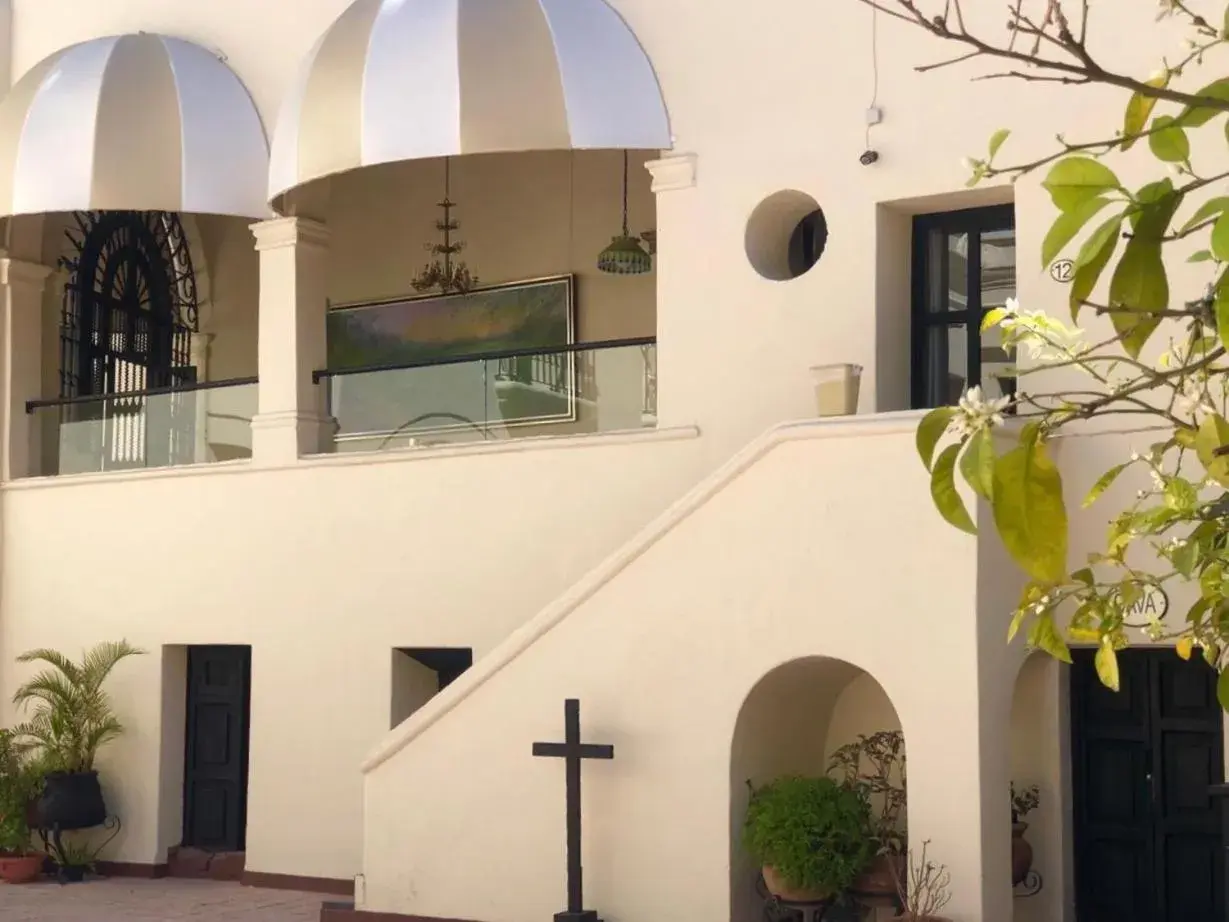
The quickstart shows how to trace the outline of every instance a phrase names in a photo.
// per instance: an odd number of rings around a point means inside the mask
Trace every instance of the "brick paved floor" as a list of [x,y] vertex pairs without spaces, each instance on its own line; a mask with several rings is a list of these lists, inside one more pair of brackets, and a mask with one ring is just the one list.
[[179,879],[147,880],[113,878],[63,886],[53,883],[40,883],[14,886],[0,883],[0,922],[178,922],[185,919],[194,922],[317,922],[322,901],[337,898],[308,893],[253,888],[231,883]]

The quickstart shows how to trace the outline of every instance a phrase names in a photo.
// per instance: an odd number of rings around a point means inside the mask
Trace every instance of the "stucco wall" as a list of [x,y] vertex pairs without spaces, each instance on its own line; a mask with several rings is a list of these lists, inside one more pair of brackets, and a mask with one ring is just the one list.
[[[452,458],[429,452],[378,459],[325,459],[290,470],[256,470],[244,465],[8,484],[0,495],[5,540],[0,547],[0,701],[6,702],[25,672],[10,665],[15,654],[37,645],[75,653],[95,642],[125,637],[152,652],[117,669],[111,690],[129,732],[104,752],[102,771],[108,795],[125,828],[106,858],[151,863],[178,841],[176,766],[166,761],[182,741],[183,666],[164,665],[163,645],[249,643],[253,648],[247,866],[249,870],[347,879],[359,871],[361,759],[388,731],[393,692],[390,653],[395,646],[470,646],[478,659],[674,499],[695,479],[697,440],[684,431],[550,443],[516,443]],[[12,718],[12,705],[0,704],[0,721]]]
[[[619,554],[624,566],[608,581],[590,585],[570,611],[554,606],[492,655],[500,666],[472,670],[392,733],[367,764],[363,895],[368,909],[501,922],[549,915],[562,900],[562,776],[558,766],[529,757],[529,743],[559,735],[562,698],[580,697],[585,738],[616,745],[615,761],[585,767],[587,900],[615,919],[667,914],[676,919],[730,918],[731,797],[739,797],[730,763],[736,720],[752,687],[778,664],[810,655],[842,660],[873,674],[895,704],[909,741],[910,783],[909,823],[953,869],[956,920],[998,919],[1007,903],[1008,816],[982,816],[974,792],[997,763],[985,754],[1007,741],[979,738],[978,628],[973,584],[977,545],[934,519],[921,470],[910,453],[914,417],[801,426],[740,472],[725,468]],[[907,534],[929,547],[929,555],[878,553],[891,534]],[[860,478],[883,485],[874,505],[846,486]],[[944,616],[916,618],[914,604],[921,585],[927,586],[928,609]],[[944,650],[940,671],[920,649]],[[983,908],[982,875],[996,892]],[[934,580],[935,559],[945,560],[944,579]],[[984,783],[1004,788],[1006,771]],[[628,682],[631,674],[652,676],[652,682]],[[403,834],[412,817],[416,835]]]

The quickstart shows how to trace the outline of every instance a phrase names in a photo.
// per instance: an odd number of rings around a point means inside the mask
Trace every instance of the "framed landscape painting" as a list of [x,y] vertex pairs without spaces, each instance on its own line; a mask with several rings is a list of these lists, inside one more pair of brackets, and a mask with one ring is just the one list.
[[[330,408],[339,425],[338,440],[370,439],[381,435],[396,436],[459,428],[487,431],[502,427],[576,419],[575,354],[548,351],[575,343],[576,313],[573,276],[568,275],[473,290],[464,294],[432,295],[341,306],[329,310],[327,321],[327,362],[330,371],[404,365],[413,367],[334,376],[330,380]],[[544,351],[533,358],[485,358],[494,354],[525,349]]]

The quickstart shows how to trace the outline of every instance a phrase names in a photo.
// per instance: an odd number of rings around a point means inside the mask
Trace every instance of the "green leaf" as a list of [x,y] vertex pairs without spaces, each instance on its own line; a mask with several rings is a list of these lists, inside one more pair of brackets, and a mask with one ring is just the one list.
[[1201,597],[1189,608],[1186,617],[1186,622],[1197,628],[1202,624],[1203,618],[1211,604],[1206,599]]
[[1070,664],[1072,660],[1068,646],[1059,633],[1055,625],[1051,614],[1047,612],[1038,616],[1030,631],[1029,638],[1030,645],[1046,652],[1058,660]]
[[1180,227],[1180,232],[1185,232],[1215,216],[1219,215],[1229,209],[1229,196],[1217,196],[1203,202],[1190,218]]
[[1210,241],[1212,254],[1219,260],[1224,261],[1229,260],[1229,211],[1221,214],[1212,228]]
[[1188,263],[1196,263],[1213,260],[1212,253],[1208,250],[1204,249],[1196,252],[1186,259]]
[[1104,269],[1110,260],[1116,248],[1124,215],[1119,214],[1102,223],[1084,242],[1075,261],[1073,274],[1069,295],[1069,304],[1073,321],[1076,320],[1080,308],[1093,292]]
[[1111,468],[1100,477],[1086,495],[1082,503],[1082,508],[1089,508],[1132,462],[1125,462]]
[[1130,239],[1111,279],[1109,296],[1111,307],[1126,308],[1129,312],[1117,311],[1109,316],[1124,348],[1133,358],[1137,358],[1142,347],[1159,324],[1159,319],[1151,313],[1166,309],[1169,301],[1169,287],[1163,259],[1161,242],[1136,235]]
[[980,328],[980,332],[984,333],[991,329],[1011,313],[1006,308],[998,307],[988,311],[983,318]]
[[1071,573],[1071,577],[1073,581],[1082,583],[1091,588],[1095,582],[1094,574],[1090,568],[1085,567]]
[[1099,678],[1104,686],[1116,692],[1119,691],[1119,670],[1115,652],[1111,638],[1103,637],[1094,659],[1096,671]]
[[989,143],[989,159],[993,159],[1002,145],[1010,135],[1010,129],[999,129],[992,134]]
[[916,447],[926,469],[930,471],[935,450],[956,411],[954,407],[940,407],[929,411],[919,424],[916,434]]
[[1048,190],[1054,203],[1061,211],[1071,211],[1085,201],[1106,192],[1120,188],[1120,183],[1113,171],[1098,161],[1088,157],[1075,156],[1065,158],[1054,164],[1042,185]]
[[1229,711],[1229,669],[1221,670],[1217,683],[1217,699],[1223,710]]
[[1217,290],[1214,305],[1215,315],[1218,335],[1222,344],[1229,344],[1229,284],[1224,284]]
[[943,450],[934,464],[931,481],[932,498],[936,507],[944,519],[957,528],[970,534],[976,535],[976,528],[972,521],[956,486],[954,476],[957,458],[961,445],[953,444]]
[[1150,149],[1156,158],[1164,162],[1183,163],[1190,159],[1190,144],[1182,125],[1172,116],[1159,116],[1153,121],[1152,132],[1148,137]]
[[1218,414],[1210,414],[1200,424],[1196,433],[1195,450],[1198,458],[1211,477],[1223,486],[1229,486],[1229,455],[1219,454],[1218,450],[1229,443],[1229,421]]
[[1127,211],[1132,229],[1139,234],[1153,238],[1159,238],[1163,236],[1180,200],[1171,179],[1165,178],[1145,184],[1136,191],[1133,206]]
[[1184,577],[1188,579],[1193,575],[1196,561],[1200,548],[1196,542],[1188,540],[1170,553],[1170,557],[1175,569]]
[[1103,207],[1112,201],[1104,197],[1094,197],[1083,202],[1070,211],[1061,211],[1047,233],[1041,248],[1043,270]]
[[[1154,97],[1145,96],[1138,93],[1133,94],[1127,105],[1124,118],[1123,137],[1120,150],[1127,151],[1137,140],[1138,135],[1142,132],[1157,101]],[[1164,74],[1146,81],[1146,85],[1158,88],[1168,85],[1169,75],[1167,70]]]
[[1061,583],[1066,571],[1068,540],[1068,525],[1059,471],[1049,457],[1043,442],[1038,441],[1012,449],[994,462],[992,501],[995,524],[1003,544],[1017,564],[1034,579],[1047,583]]
[[977,494],[988,501],[991,497],[993,486],[993,468],[994,462],[993,437],[990,428],[984,428],[969,440],[961,457],[960,470],[966,481]]
[[[1190,105],[1183,109],[1178,119],[1185,127],[1198,127],[1205,124],[1217,115],[1224,114],[1225,108],[1213,108]],[[1203,98],[1205,97],[1229,104],[1229,78],[1222,78],[1204,87],[1191,95]]]
[[1018,632],[1024,620],[1030,612],[1029,608],[1022,607],[1017,609],[1014,613],[1008,629],[1007,642],[1010,644]]

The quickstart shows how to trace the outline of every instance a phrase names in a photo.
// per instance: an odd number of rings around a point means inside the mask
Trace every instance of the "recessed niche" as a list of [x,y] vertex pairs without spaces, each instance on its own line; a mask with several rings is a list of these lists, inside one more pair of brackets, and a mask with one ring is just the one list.
[[812,196],[797,190],[783,190],[772,194],[759,203],[748,218],[745,234],[746,255],[753,268],[764,278],[775,281],[785,281],[800,277],[816,265],[823,253],[828,239],[828,227],[822,209]]
[[473,652],[471,648],[393,648],[392,653],[390,727],[395,727],[467,670],[473,664]]

